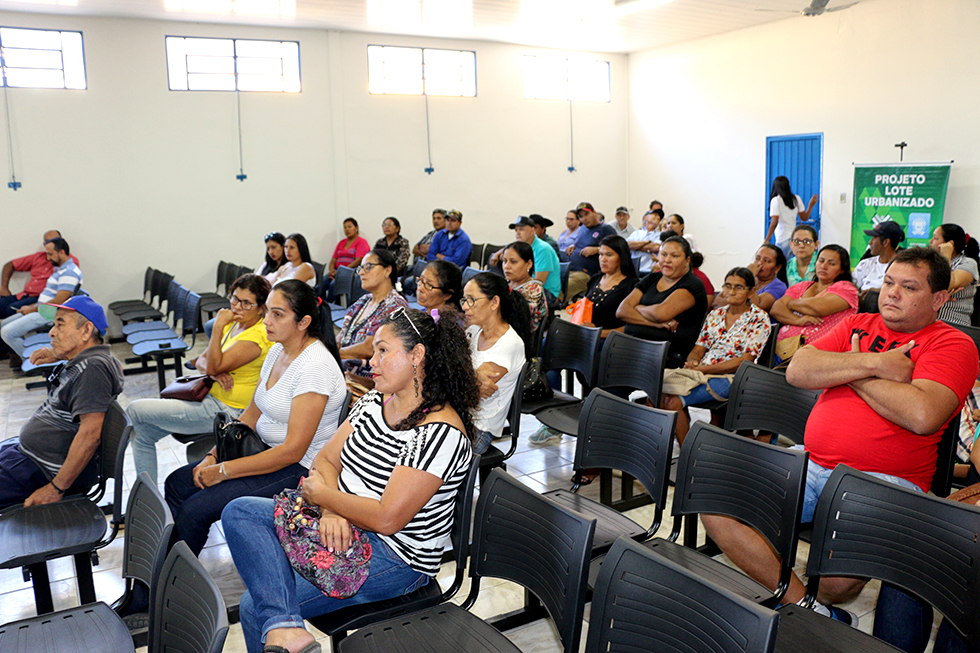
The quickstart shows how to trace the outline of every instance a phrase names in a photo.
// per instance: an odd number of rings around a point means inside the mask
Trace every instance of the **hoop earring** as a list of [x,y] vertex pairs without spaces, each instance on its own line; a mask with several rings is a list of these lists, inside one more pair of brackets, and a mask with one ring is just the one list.
[[414,384],[414,388],[415,396],[418,397],[419,395],[419,383],[417,373],[417,364],[413,364],[413,368],[414,378],[413,377]]

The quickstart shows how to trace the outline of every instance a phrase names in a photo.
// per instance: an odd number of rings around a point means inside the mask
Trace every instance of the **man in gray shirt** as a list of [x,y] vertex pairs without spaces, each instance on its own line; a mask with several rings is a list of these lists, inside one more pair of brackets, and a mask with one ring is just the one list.
[[123,388],[122,367],[102,342],[107,326],[104,310],[88,296],[76,296],[61,305],[42,304],[38,313],[55,323],[51,333],[51,347],[35,351],[31,356],[31,363],[44,364],[62,360],[67,362],[50,378],[47,398],[23,427],[19,437],[0,443],[0,508],[22,503],[27,506],[57,502],[68,492],[84,492],[99,479],[94,452],[98,450],[105,413]]

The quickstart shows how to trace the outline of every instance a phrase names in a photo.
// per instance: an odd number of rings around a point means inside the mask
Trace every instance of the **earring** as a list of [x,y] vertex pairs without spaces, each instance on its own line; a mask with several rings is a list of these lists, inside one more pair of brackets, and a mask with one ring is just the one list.
[[413,364],[414,382],[414,388],[415,396],[418,397],[419,395],[419,383],[417,373],[417,364]]

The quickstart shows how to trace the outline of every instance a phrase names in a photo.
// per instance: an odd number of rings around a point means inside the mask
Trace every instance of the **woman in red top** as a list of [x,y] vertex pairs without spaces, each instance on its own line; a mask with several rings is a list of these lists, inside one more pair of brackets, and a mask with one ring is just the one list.
[[371,250],[370,243],[359,235],[359,226],[357,220],[349,216],[343,223],[345,238],[338,242],[336,246],[323,282],[326,287],[322,294],[328,302],[334,302],[333,289],[333,283],[337,270],[341,266],[355,268],[360,265],[362,260]]

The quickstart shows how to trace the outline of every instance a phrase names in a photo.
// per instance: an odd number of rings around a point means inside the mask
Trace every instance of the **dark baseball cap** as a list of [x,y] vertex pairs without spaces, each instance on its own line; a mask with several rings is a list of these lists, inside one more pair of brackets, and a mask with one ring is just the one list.
[[895,243],[899,243],[906,239],[905,233],[901,226],[891,220],[879,223],[874,229],[864,231],[865,234],[872,237],[882,237],[887,238]]
[[519,216],[509,225],[509,229],[514,229],[519,226],[526,227],[534,227],[534,221],[527,216]]
[[585,210],[587,211],[596,212],[592,204],[587,202],[581,202],[576,208],[576,212]]
[[107,322],[103,308],[89,297],[84,295],[72,297],[63,304],[42,303],[38,308],[38,313],[47,320],[53,322],[58,309],[64,309],[74,311],[82,315],[93,324],[101,336],[104,336],[107,330]]
[[624,206],[621,206],[616,209],[616,214],[623,213],[629,215],[630,212],[629,212],[628,208]]

